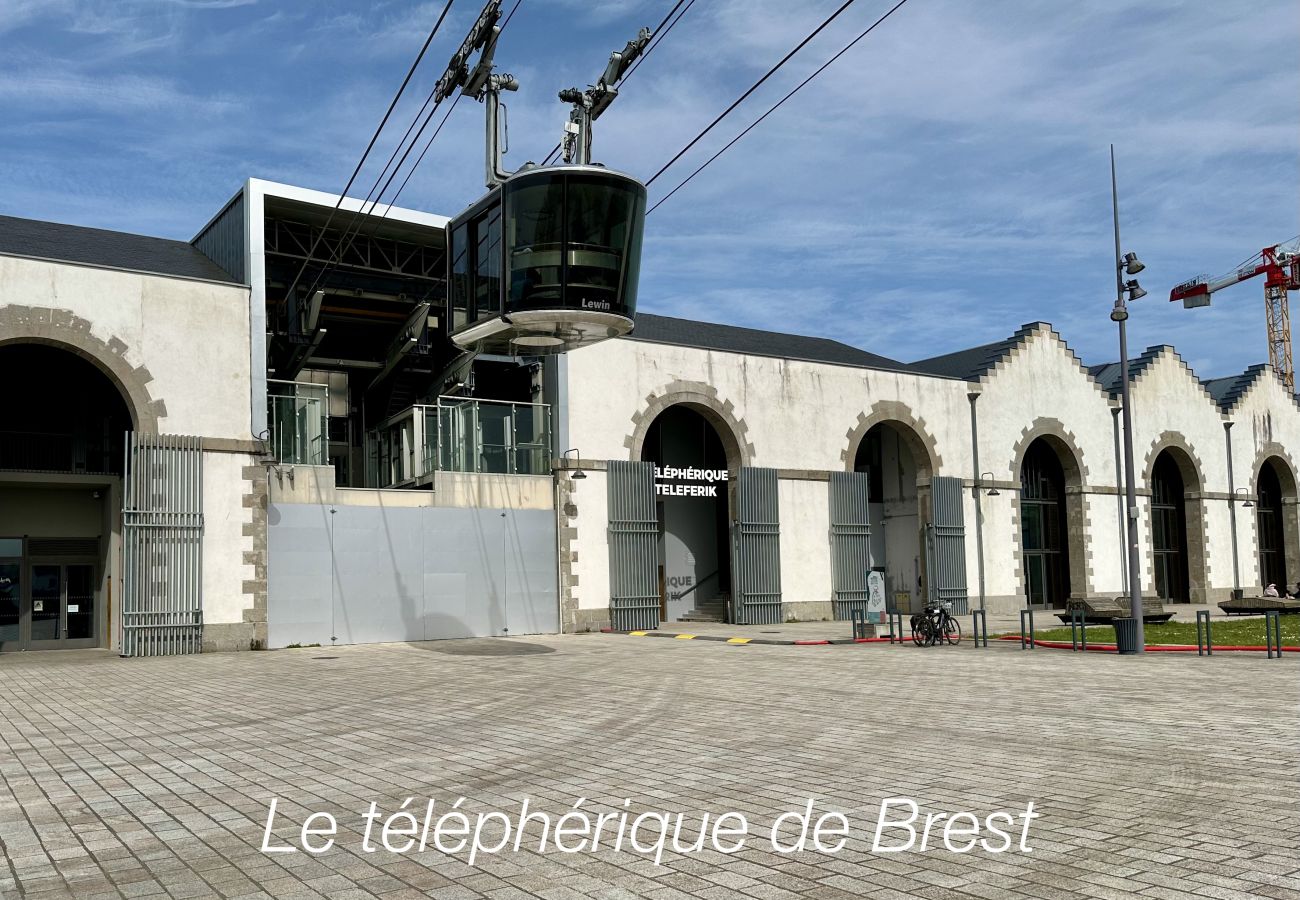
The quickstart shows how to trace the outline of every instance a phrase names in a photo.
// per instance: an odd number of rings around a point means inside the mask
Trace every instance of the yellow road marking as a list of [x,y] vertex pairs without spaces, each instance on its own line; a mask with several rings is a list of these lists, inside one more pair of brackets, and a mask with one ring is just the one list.
[[678,634],[673,637],[679,640],[687,640],[694,639],[697,635],[689,634]]
[[732,637],[727,640],[727,643],[732,644],[745,644],[749,643],[752,639],[748,638]]
[[642,631],[632,631],[628,633],[631,636],[646,636],[648,632]]

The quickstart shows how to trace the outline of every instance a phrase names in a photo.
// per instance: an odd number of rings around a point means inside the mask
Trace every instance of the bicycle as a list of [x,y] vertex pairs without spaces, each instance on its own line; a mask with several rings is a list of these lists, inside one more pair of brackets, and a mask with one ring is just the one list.
[[955,645],[961,642],[961,629],[958,620],[951,615],[952,604],[946,601],[939,603],[928,603],[924,612],[913,615],[911,619],[912,639],[917,646],[932,646],[945,642],[950,645]]

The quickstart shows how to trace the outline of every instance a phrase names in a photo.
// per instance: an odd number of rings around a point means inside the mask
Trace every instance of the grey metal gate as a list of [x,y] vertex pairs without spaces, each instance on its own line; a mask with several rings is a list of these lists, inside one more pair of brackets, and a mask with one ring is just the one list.
[[833,603],[833,613],[836,620],[850,620],[854,609],[865,609],[869,593],[868,578],[872,563],[870,550],[871,528],[869,505],[869,475],[864,472],[830,472],[829,493]]
[[927,528],[927,556],[931,599],[952,602],[954,614],[964,614],[968,608],[967,566],[966,568],[963,492],[961,479],[953,477],[934,477],[931,482],[931,521]]
[[608,465],[608,533],[610,572],[610,607],[611,625],[615,630],[626,631],[656,629],[660,623],[661,602],[658,573],[658,525],[655,496],[653,463],[644,462],[610,461]]
[[775,624],[783,622],[779,551],[779,508],[776,469],[741,467],[736,485],[736,515],[733,527],[732,577],[733,581],[732,622],[739,624]]
[[202,644],[202,439],[192,436],[156,435],[127,432],[125,444],[123,546],[122,654],[126,656],[154,656],[200,652]]

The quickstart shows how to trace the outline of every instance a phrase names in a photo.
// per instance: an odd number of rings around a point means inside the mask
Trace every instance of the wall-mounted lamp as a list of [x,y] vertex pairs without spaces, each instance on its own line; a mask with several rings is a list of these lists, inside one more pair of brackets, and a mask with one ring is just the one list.
[[1253,502],[1249,497],[1249,493],[1248,489],[1243,487],[1235,489],[1234,494],[1234,499],[1238,499],[1238,495],[1241,495],[1245,502],[1242,504],[1244,508],[1250,508],[1254,506]]
[[[993,472],[985,472],[980,474],[980,482],[981,486],[986,482],[986,476],[988,481],[993,481]],[[1000,496],[1000,492],[995,486],[989,488],[987,492],[988,496]]]
[[570,476],[572,480],[581,480],[587,477],[585,473],[581,468],[581,463],[579,450],[575,448],[564,451],[561,458],[565,464],[563,468],[568,469],[567,462],[567,458],[570,453],[574,454],[574,461],[575,467]]

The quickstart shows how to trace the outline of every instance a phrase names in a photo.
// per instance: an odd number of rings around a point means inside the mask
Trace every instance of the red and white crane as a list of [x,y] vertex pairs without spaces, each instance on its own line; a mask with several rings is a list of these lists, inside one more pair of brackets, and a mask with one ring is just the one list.
[[1210,305],[1212,293],[1259,275],[1265,275],[1264,289],[1268,338],[1269,360],[1290,392],[1295,393],[1295,385],[1289,310],[1288,290],[1300,289],[1300,240],[1268,247],[1234,271],[1217,278],[1202,275],[1180,284],[1171,290],[1170,301],[1181,300],[1187,309]]

